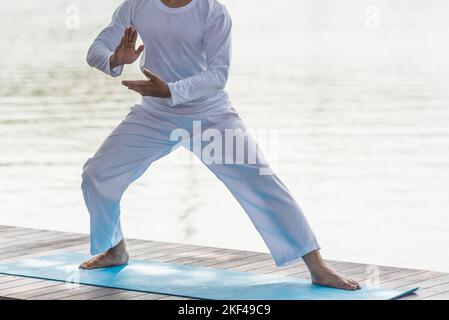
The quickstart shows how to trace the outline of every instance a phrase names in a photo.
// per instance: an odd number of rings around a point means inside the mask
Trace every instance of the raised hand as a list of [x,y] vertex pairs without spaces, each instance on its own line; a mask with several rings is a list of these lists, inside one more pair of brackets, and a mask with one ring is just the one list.
[[122,81],[122,85],[126,86],[129,89],[137,92],[143,96],[149,96],[167,98],[171,96],[170,90],[166,82],[153,73],[148,70],[149,69],[144,69],[143,72],[148,79],[148,80],[124,81]]
[[131,27],[126,28],[123,36],[119,44],[110,59],[110,68],[112,69],[118,66],[125,64],[130,64],[136,61],[144,49],[144,45],[140,45],[137,49],[135,48],[136,44],[137,36],[137,30]]

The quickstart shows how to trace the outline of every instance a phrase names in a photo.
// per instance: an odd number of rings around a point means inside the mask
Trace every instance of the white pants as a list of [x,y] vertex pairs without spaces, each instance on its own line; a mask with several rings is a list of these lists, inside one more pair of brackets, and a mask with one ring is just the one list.
[[[215,109],[195,114],[176,113],[167,108],[167,110],[144,105],[135,105],[127,116],[110,134],[93,157],[88,159],[83,168],[82,185],[83,196],[90,215],[91,235],[91,254],[99,254],[118,244],[123,238],[120,222],[120,200],[127,187],[145,172],[152,162],[170,153],[180,143],[171,139],[172,130],[185,129],[194,137],[194,121],[201,121],[202,130],[213,128],[222,133],[227,129],[238,129],[246,131],[244,124],[232,107]],[[261,174],[260,169],[268,167],[259,153],[254,163],[211,163],[211,161],[202,161],[227,187],[246,212],[268,247],[277,266],[284,266],[300,260],[302,256],[319,248],[317,241],[303,213],[285,186],[276,175]],[[249,136],[245,136],[245,152],[254,152],[255,141]],[[193,147],[189,148],[202,160],[200,155]]]

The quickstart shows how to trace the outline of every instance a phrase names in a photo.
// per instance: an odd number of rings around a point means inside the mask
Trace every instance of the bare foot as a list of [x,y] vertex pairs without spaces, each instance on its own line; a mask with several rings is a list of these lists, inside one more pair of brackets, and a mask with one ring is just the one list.
[[129,259],[129,255],[126,249],[126,245],[123,239],[122,241],[112,248],[103,253],[93,257],[87,261],[83,262],[79,267],[81,269],[86,269],[88,270],[101,268],[117,266],[127,264]]
[[335,271],[328,267],[322,258],[318,250],[315,250],[302,257],[307,266],[311,274],[311,278],[313,283],[319,285],[340,289],[349,290],[358,290],[362,288],[359,283],[351,279],[338,274]]
[[322,266],[322,270],[311,273],[311,278],[313,283],[318,285],[330,287],[347,290],[357,290],[361,289],[359,283],[349,278],[342,276],[338,274],[327,266]]

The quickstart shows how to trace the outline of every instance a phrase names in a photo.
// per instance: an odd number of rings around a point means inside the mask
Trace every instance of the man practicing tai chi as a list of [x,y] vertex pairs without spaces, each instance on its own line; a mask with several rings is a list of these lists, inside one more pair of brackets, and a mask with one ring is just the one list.
[[[179,145],[189,148],[227,187],[246,212],[268,247],[277,266],[287,266],[302,259],[310,271],[312,281],[316,284],[350,290],[361,288],[357,282],[337,274],[326,265],[319,253],[319,245],[304,215],[288,190],[275,174],[266,174],[268,167],[263,157],[257,150],[257,145],[251,136],[244,135],[242,140],[246,158],[242,162],[233,148],[228,148],[229,142],[225,136],[225,131],[241,132],[234,137],[237,141],[246,129],[224,90],[229,73],[231,49],[231,19],[225,7],[216,0],[127,0],[113,13],[112,22],[96,38],[88,51],[87,58],[89,65],[115,77],[120,75],[125,64],[132,64],[144,52],[141,59],[141,68],[148,80],[122,81],[123,85],[143,96],[141,104],[133,106],[127,116],[110,134],[93,157],[89,158],[83,168],[82,192],[90,215],[91,231],[91,253],[96,256],[80,265],[83,270],[127,264],[129,258],[122,233],[120,221],[120,200],[127,187],[134,181],[156,160],[166,155]],[[220,161],[205,159],[201,149],[186,143],[208,130],[213,130],[213,139],[223,139],[223,148],[214,150],[213,158]],[[172,137],[172,133],[181,129],[188,133],[182,143]],[[136,47],[136,40],[139,33],[144,45]],[[201,124],[199,131],[197,123]]]

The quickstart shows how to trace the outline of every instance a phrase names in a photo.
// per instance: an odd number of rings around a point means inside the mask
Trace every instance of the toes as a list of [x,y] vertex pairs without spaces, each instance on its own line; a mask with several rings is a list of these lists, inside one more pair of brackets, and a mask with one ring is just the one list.
[[342,284],[343,289],[348,290],[356,290],[357,288],[357,284],[355,284],[351,279],[341,278],[343,286]]
[[361,288],[360,284],[356,281],[352,279],[348,279],[350,283],[356,286],[356,290],[362,289]]
[[92,262],[91,261],[87,261],[83,263],[79,266],[79,269],[91,269],[92,265]]
[[345,289],[349,290],[353,291],[351,290],[356,290],[357,286],[354,284],[347,282],[346,285]]

